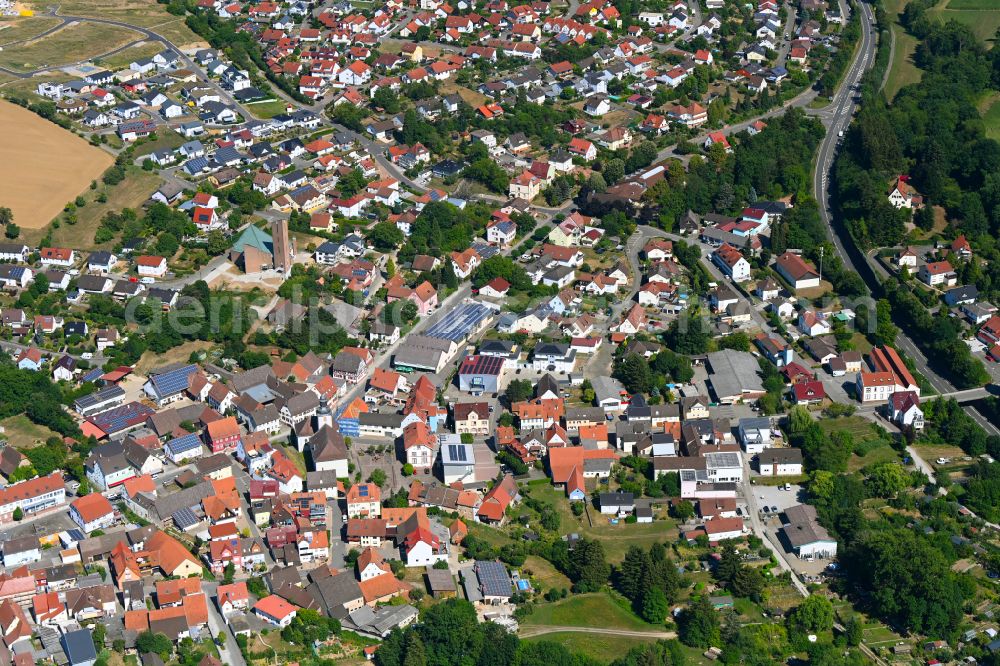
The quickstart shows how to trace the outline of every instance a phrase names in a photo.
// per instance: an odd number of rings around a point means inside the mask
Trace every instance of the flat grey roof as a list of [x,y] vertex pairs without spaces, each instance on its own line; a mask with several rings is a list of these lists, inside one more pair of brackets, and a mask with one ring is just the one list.
[[747,352],[728,350],[707,353],[708,362],[711,369],[710,381],[718,398],[737,397],[747,392],[763,392],[763,385],[758,373],[759,367],[755,357]]

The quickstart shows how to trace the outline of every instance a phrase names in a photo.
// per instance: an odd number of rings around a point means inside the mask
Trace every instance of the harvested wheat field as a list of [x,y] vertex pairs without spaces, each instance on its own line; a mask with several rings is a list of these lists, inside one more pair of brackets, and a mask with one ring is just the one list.
[[21,107],[0,99],[0,136],[4,137],[4,158],[0,162],[0,205],[11,208],[16,223],[24,229],[38,229],[44,227],[62,210],[64,206],[87,188],[92,180],[99,177],[113,162],[112,157],[81,138]]

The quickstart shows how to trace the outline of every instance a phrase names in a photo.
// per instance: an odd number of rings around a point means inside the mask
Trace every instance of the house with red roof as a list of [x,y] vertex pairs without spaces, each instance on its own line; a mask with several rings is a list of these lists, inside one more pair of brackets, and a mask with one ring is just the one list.
[[75,500],[70,506],[70,517],[87,533],[100,529],[106,529],[115,523],[115,511],[108,499],[99,493],[91,493]]
[[285,600],[284,598],[273,594],[258,601],[253,608],[253,612],[267,622],[273,625],[284,628],[290,624],[296,615],[298,607]]
[[476,520],[487,524],[502,525],[505,519],[507,509],[512,505],[516,505],[521,499],[517,484],[512,474],[507,474],[500,482],[495,484],[487,493],[476,512]]
[[507,294],[511,286],[507,280],[501,277],[496,277],[481,288],[479,292],[481,296],[489,298],[504,298]]
[[798,405],[820,404],[825,398],[825,390],[822,382],[818,381],[807,381],[794,384],[791,391],[793,402]]
[[597,149],[591,141],[577,137],[573,137],[570,141],[567,147],[568,151],[572,154],[583,158],[588,161],[595,159],[597,155]]

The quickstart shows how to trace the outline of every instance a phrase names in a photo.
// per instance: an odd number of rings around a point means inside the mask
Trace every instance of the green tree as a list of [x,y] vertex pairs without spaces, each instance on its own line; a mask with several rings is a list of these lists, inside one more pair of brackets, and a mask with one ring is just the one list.
[[169,657],[173,649],[173,643],[166,635],[149,631],[143,631],[136,638],[135,646],[137,651],[141,654],[149,653],[158,655],[165,660]]
[[403,244],[405,237],[401,230],[393,223],[389,221],[382,221],[373,226],[368,236],[377,250],[384,252],[393,250]]
[[706,597],[702,596],[681,612],[678,618],[678,635],[683,644],[693,647],[706,648],[718,644],[720,639],[720,627],[717,614]]
[[626,356],[621,362],[617,363],[613,375],[619,379],[630,394],[648,393],[652,386],[652,373],[646,359],[637,354],[633,353]]
[[643,619],[652,624],[662,624],[665,620],[669,611],[669,602],[663,590],[658,587],[653,587],[645,592],[643,596],[642,607],[642,615]]
[[611,571],[609,565],[606,560],[603,545],[598,541],[584,537],[579,540],[570,554],[569,560],[569,577],[574,583],[574,589],[580,592],[590,592],[599,590],[608,583]]
[[521,380],[515,379],[510,382],[505,390],[505,398],[512,404],[530,399],[533,394],[533,386],[529,380]]
[[788,618],[788,627],[790,632],[801,633],[816,633],[828,631],[832,628],[834,620],[833,608],[829,599],[821,595],[813,594],[806,598],[803,602],[793,609]]
[[385,471],[380,468],[375,468],[371,473],[369,477],[369,481],[380,487],[384,485],[387,479]]
[[894,497],[909,486],[910,478],[906,472],[899,464],[892,462],[884,462],[873,465],[866,470],[865,484],[872,496],[886,498]]

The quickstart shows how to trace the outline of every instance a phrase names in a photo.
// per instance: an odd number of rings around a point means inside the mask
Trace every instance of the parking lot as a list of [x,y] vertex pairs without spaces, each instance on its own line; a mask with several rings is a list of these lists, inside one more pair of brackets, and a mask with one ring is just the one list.
[[804,503],[805,491],[801,486],[792,484],[790,491],[782,490],[780,486],[768,486],[752,484],[757,505],[763,510],[763,506],[772,507],[777,507],[778,513],[782,512],[789,507]]

